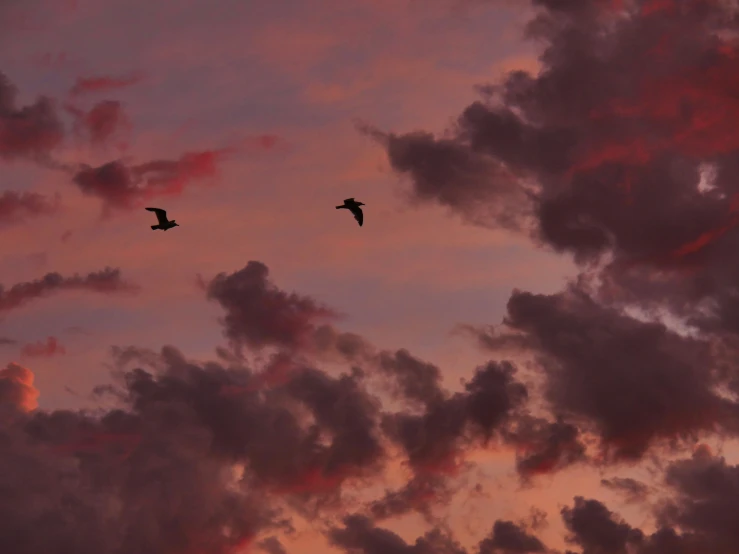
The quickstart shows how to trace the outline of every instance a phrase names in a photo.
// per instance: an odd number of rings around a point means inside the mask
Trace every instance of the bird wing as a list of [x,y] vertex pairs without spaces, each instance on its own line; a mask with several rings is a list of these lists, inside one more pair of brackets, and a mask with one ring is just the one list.
[[350,204],[355,202],[354,198],[353,197],[351,198],[345,199],[344,202],[346,204]]
[[168,220],[165,209],[156,208],[148,207],[144,209],[149,211],[154,212],[158,220],[158,224],[167,224]]
[[361,227],[363,224],[363,213],[361,208],[357,206],[353,206],[355,207],[350,208],[350,210]]

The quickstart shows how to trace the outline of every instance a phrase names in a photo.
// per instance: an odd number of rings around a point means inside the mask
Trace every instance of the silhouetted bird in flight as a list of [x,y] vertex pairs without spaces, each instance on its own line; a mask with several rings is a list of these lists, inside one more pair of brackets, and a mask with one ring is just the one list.
[[363,213],[360,206],[366,205],[364,203],[355,201],[354,198],[349,198],[344,201],[344,205],[336,206],[336,209],[347,209],[351,212],[358,223],[361,227],[363,224]]
[[152,230],[156,230],[160,229],[165,231],[178,225],[175,220],[168,220],[167,215],[165,210],[158,208],[147,207],[146,210],[150,211],[155,213],[158,221],[158,225],[152,225],[151,228]]

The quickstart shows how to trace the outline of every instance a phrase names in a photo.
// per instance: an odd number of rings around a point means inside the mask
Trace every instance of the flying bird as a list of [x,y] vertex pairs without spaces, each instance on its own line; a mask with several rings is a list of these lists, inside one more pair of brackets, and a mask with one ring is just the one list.
[[165,231],[178,225],[175,220],[168,220],[166,212],[164,209],[149,207],[146,208],[146,210],[150,211],[155,213],[158,221],[158,225],[152,225],[151,228],[152,230],[156,230],[160,229]]
[[344,204],[336,207],[336,209],[347,209],[351,212],[358,223],[361,227],[363,224],[363,213],[360,206],[366,205],[362,202],[358,202],[353,198],[349,198],[344,200]]

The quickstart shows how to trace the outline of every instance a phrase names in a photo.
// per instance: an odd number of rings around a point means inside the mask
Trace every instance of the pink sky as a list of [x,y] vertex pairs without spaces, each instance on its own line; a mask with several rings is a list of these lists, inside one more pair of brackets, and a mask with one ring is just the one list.
[[[498,82],[516,68],[537,74],[542,44],[524,40],[524,24],[533,16],[524,3],[429,0],[212,1],[200,0],[37,0],[0,2],[0,69],[18,90],[18,106],[31,104],[41,95],[52,98],[66,125],[66,140],[41,164],[21,157],[2,160],[2,191],[59,196],[59,210],[6,223],[0,229],[0,283],[5,289],[56,272],[67,278],[115,267],[140,290],[102,295],[85,284],[39,298],[0,315],[0,376],[40,394],[30,413],[112,408],[111,401],[91,397],[93,387],[113,382],[111,346],[157,352],[170,344],[198,363],[217,360],[216,347],[230,347],[221,321],[228,302],[208,301],[202,287],[221,273],[234,274],[254,259],[269,267],[269,281],[281,290],[307,297],[339,314],[332,327],[361,336],[373,349],[404,350],[441,368],[443,388],[461,392],[478,366],[503,358],[457,327],[499,325],[510,311],[512,290],[557,296],[580,270],[566,244],[561,255],[520,233],[470,224],[455,206],[413,201],[409,183],[382,146],[357,130],[357,120],[399,137],[418,129],[442,135],[457,116],[480,97],[475,85]],[[497,520],[514,521],[554,552],[576,547],[586,554],[624,554],[626,550],[594,550],[564,542],[568,530],[559,512],[578,496],[598,500],[647,535],[657,528],[652,506],[669,491],[661,484],[667,462],[689,458],[696,445],[616,464],[574,464],[522,483],[516,471],[516,448],[504,442],[486,446],[475,443],[464,451],[466,466],[447,479],[453,493],[447,500],[427,501],[433,522],[417,511],[375,522],[411,543],[433,528],[449,531],[470,554],[524,554],[535,550],[487,550],[478,546]],[[328,531],[353,509],[407,484],[414,470],[396,443],[381,473],[342,480],[342,504],[307,516],[307,499],[275,496],[295,531],[262,529],[247,543],[229,550],[167,545],[166,554],[272,552],[258,541],[274,535],[289,554],[350,553]],[[105,211],[100,194],[86,194],[70,180],[78,164],[96,167],[118,159],[132,166],[204,152],[214,154],[215,171],[193,178],[173,193]],[[621,149],[594,141],[586,159],[571,171],[585,171],[614,156],[626,165],[649,164],[659,149],[685,152],[694,136],[637,156],[635,142]],[[651,503],[633,503],[601,479],[633,478],[651,486]],[[544,385],[533,367],[542,360],[519,352],[507,357],[519,365],[518,377],[533,392]],[[313,362],[334,377],[367,360],[324,357],[306,349]],[[150,231],[154,216],[142,209],[147,205],[162,207],[181,225],[167,233]],[[350,196],[366,203],[364,227],[334,207]],[[725,436],[705,438],[715,452],[736,462]],[[532,524],[532,509],[546,512],[548,526]],[[654,2],[640,1],[645,19],[659,8]],[[548,413],[547,406],[534,394],[532,412]],[[587,435],[588,454],[598,451],[596,435]],[[639,554],[675,554],[679,550],[638,550]],[[380,388],[377,396],[392,407],[389,391]],[[419,547],[418,554],[452,554],[452,550],[426,551]],[[11,398],[24,412],[29,406]]]
[[[48,271],[87,272],[107,265],[124,268],[127,277],[148,284],[136,299],[54,297],[7,318],[5,333],[24,343],[57,335],[68,348],[66,356],[34,363],[43,407],[73,406],[78,401],[65,394],[64,387],[85,389],[107,377],[100,365],[110,344],[156,347],[166,344],[188,344],[190,356],[207,356],[222,339],[214,321],[218,314],[193,288],[197,274],[207,277],[237,268],[252,258],[266,262],[284,288],[310,294],[346,314],[345,327],[389,347],[406,346],[424,357],[452,356],[448,362],[470,363],[451,354],[447,333],[459,322],[483,323],[498,317],[514,285],[543,290],[558,289],[569,263],[534,249],[526,241],[466,226],[439,209],[417,210],[403,203],[397,178],[391,173],[381,150],[354,130],[354,117],[400,129],[444,127],[448,115],[474,97],[473,87],[513,64],[530,64],[528,50],[508,28],[520,24],[520,15],[507,9],[472,7],[461,11],[446,3],[358,2],[345,10],[328,1],[306,10],[301,2],[286,2],[258,8],[247,2],[223,11],[208,9],[209,2],[142,2],[77,3],[75,9],[50,2],[33,10],[31,30],[16,30],[18,47],[0,52],[0,61],[25,100],[43,94],[63,99],[79,77],[145,75],[140,84],[78,97],[83,109],[102,99],[121,100],[133,124],[126,155],[142,160],[177,156],[183,152],[217,148],[267,133],[280,138],[271,152],[252,146],[223,164],[212,188],[193,186],[180,196],[154,200],[182,223],[175,233],[151,234],[149,213],[136,211],[99,223],[100,202],[66,186],[66,176],[17,162],[9,166],[9,188],[63,193],[63,210],[58,216],[4,229],[1,269],[6,284],[30,280]],[[97,165],[120,156],[115,147],[66,147],[63,159]],[[352,195],[368,204],[366,227],[357,229],[332,207]],[[68,60],[55,65],[33,63],[45,55]],[[91,334],[66,333],[71,326]]]

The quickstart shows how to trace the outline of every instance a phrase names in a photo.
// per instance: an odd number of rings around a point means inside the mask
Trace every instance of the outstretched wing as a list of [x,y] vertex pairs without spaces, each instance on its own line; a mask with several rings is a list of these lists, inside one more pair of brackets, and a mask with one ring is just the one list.
[[351,207],[351,211],[360,226],[364,225],[363,224],[363,213],[360,207],[356,206],[352,208]]
[[166,212],[164,209],[148,207],[144,209],[149,211],[154,212],[157,218],[159,224],[166,224],[168,221]]
[[345,199],[344,202],[346,204],[350,204],[355,202],[354,198],[353,197],[351,198]]

